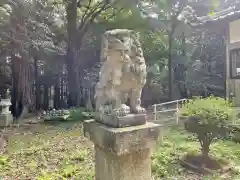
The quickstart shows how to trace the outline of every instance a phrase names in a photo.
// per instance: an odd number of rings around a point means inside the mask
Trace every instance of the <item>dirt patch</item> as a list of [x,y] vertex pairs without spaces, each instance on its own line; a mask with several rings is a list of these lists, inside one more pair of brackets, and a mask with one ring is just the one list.
[[198,173],[205,174],[209,174],[217,172],[225,172],[231,169],[229,165],[226,161],[216,159],[212,157],[210,157],[204,158],[200,155],[187,154],[187,155],[182,158],[181,157],[181,162],[184,167]]

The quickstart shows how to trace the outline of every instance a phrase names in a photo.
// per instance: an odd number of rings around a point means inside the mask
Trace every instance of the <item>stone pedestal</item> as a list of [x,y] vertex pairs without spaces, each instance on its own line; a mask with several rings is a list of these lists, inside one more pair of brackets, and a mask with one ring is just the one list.
[[5,127],[13,123],[13,118],[12,114],[0,114],[0,127]]
[[160,125],[154,124],[148,122],[142,125],[126,127],[122,128],[115,128],[98,122],[94,120],[84,121],[84,135],[90,139],[94,143],[95,147],[95,172],[96,170],[95,179],[98,180],[151,180],[151,151],[155,144],[160,133]]
[[105,124],[112,127],[119,128],[134,126],[146,124],[147,120],[146,114],[129,114],[129,115],[121,117],[117,117],[113,115],[103,115],[101,119],[96,119],[96,121],[101,122],[99,123]]

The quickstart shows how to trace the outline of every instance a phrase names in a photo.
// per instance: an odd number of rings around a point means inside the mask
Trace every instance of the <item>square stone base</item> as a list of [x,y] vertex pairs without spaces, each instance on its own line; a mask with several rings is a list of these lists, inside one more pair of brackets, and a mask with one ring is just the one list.
[[146,124],[147,120],[146,114],[128,114],[128,115],[120,117],[117,117],[113,115],[102,115],[104,116],[100,119],[96,119],[96,121],[101,122],[99,123],[105,124],[112,127],[119,128],[134,126]]
[[8,126],[13,123],[13,118],[12,114],[0,114],[0,127],[4,127]]
[[94,143],[95,149],[95,167],[96,175],[95,173],[96,180],[151,180],[151,152],[157,142],[160,132],[160,125],[155,124],[148,122],[144,125],[134,126],[122,128],[114,128],[95,121],[95,120],[84,121],[84,135],[90,139]]

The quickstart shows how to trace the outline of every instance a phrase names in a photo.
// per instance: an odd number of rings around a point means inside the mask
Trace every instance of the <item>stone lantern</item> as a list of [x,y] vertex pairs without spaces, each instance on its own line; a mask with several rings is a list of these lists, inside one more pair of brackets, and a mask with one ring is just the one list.
[[9,90],[7,90],[3,98],[1,98],[0,104],[1,108],[0,119],[0,126],[6,126],[10,125],[13,121],[13,118],[11,112],[9,110],[10,105],[11,107],[11,102]]
[[1,99],[0,104],[0,105],[2,108],[1,114],[11,114],[11,112],[9,110],[10,105],[11,107],[11,103],[10,99]]

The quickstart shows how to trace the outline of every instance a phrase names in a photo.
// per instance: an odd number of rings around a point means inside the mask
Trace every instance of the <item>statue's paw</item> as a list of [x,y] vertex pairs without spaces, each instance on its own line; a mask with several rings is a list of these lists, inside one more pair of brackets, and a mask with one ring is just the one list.
[[138,114],[145,114],[146,112],[145,108],[144,108],[140,106],[138,106],[137,108],[136,106],[135,112]]
[[121,106],[121,110],[125,112],[125,114],[129,114],[130,112],[130,107],[125,104],[122,104]]
[[122,116],[122,111],[121,113],[120,109],[114,109],[112,113],[113,115],[118,117],[121,116]]
[[127,116],[125,115],[129,114],[130,110],[129,106],[128,108],[124,107],[121,108],[115,109],[114,108],[113,113],[114,115],[119,117],[123,116]]

